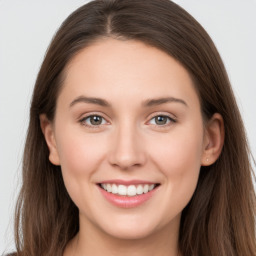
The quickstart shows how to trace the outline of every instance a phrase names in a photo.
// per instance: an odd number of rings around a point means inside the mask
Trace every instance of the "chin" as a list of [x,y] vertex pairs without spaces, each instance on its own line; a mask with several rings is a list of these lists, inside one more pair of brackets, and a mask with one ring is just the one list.
[[104,227],[103,228],[104,233],[114,238],[124,240],[133,240],[142,239],[150,236],[157,232],[157,227],[154,226],[152,222],[150,224],[141,222],[139,223],[135,221],[135,222],[132,223],[127,221],[125,223],[121,223],[119,226],[118,223],[112,224],[114,223],[109,223]]
[[132,230],[128,228],[127,229],[115,230],[114,229],[112,233],[112,230],[108,232],[108,236],[109,235],[114,238],[124,240],[136,240],[143,239],[153,234],[153,232],[149,230],[136,230],[134,229]]

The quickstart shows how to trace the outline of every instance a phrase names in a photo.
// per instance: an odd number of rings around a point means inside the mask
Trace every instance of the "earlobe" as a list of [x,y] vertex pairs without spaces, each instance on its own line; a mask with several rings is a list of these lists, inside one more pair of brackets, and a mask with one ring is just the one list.
[[203,152],[201,161],[201,165],[206,166],[213,164],[219,157],[221,153],[223,147],[225,134],[224,127],[224,122],[222,117],[219,113],[215,113],[206,125],[205,131],[204,144]]
[[52,122],[49,121],[45,114],[41,114],[39,118],[40,118],[40,123],[41,129],[44,135],[49,151],[49,159],[52,164],[56,165],[60,165],[59,155],[58,154],[54,132],[53,126]]

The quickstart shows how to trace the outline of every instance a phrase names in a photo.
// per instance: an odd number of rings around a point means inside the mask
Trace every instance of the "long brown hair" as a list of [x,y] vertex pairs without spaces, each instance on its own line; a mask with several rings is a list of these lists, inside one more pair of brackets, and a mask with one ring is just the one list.
[[51,42],[37,78],[32,99],[30,114],[30,120],[24,154],[22,187],[16,209],[16,223],[15,230],[17,255],[21,256],[61,256],[68,241],[75,236],[79,229],[78,210],[70,198],[65,188],[62,177],[60,167],[52,165],[49,160],[49,152],[40,128],[39,114],[45,113],[49,120],[54,120],[56,101],[61,88],[67,63],[81,50],[95,41],[107,37],[111,37],[120,40],[138,40],[162,50],[180,62],[187,70],[193,79],[201,104],[202,115],[206,121],[215,113],[220,113],[224,119],[225,131],[225,138],[223,150],[218,160],[210,167],[201,167],[198,185],[191,200],[182,213],[179,237],[179,246],[182,256],[256,256],[255,227],[255,193],[252,180],[253,171],[249,161],[250,153],[248,148],[242,120],[222,61],[211,39],[198,22],[179,6],[168,0],[95,0],[81,7],[69,16],[64,22]]

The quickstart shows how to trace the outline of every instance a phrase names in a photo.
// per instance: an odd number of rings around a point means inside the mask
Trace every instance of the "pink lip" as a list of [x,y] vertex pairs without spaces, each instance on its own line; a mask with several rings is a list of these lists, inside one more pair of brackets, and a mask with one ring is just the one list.
[[[108,201],[114,205],[123,208],[133,208],[142,205],[142,204],[150,199],[158,189],[158,187],[152,190],[145,194],[138,195],[130,197],[131,196],[122,196],[115,194],[109,193],[99,186],[98,186],[100,191],[106,200]],[[118,183],[113,182],[116,184]]]
[[140,180],[124,180],[118,179],[115,179],[111,180],[105,180],[101,182],[98,183],[103,184],[109,184],[126,185],[126,186],[130,185],[147,184],[152,185],[150,184],[155,184],[157,183],[153,182],[142,180],[144,181]]

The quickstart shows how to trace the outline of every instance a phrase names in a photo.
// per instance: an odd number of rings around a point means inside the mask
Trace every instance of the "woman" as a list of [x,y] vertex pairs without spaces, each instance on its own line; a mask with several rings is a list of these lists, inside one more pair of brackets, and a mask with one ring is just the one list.
[[255,194],[252,182],[252,170],[248,157],[249,151],[242,122],[223,63],[212,41],[202,27],[187,13],[177,5],[167,0],[128,1],[122,0],[92,1],[71,14],[63,24],[52,41],[37,78],[31,106],[30,121],[24,155],[23,172],[23,183],[16,210],[16,235],[17,255],[147,255],[256,255],[255,230]]

